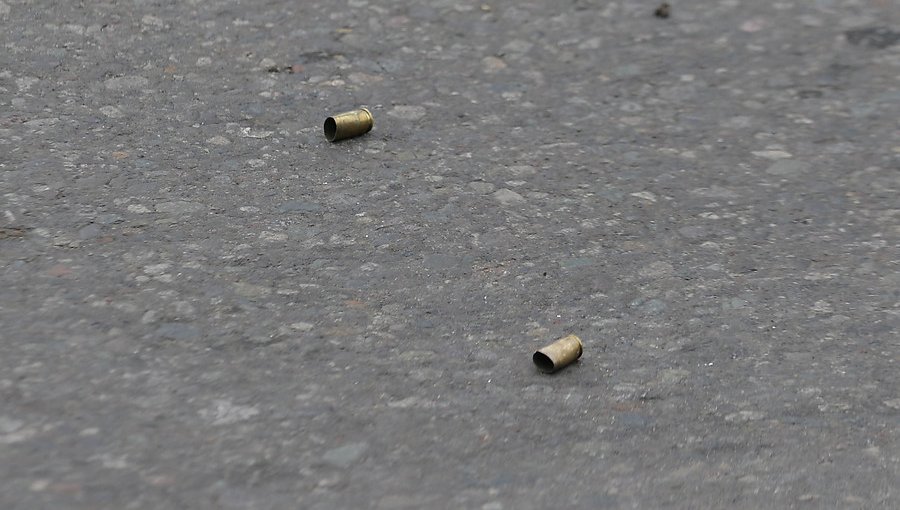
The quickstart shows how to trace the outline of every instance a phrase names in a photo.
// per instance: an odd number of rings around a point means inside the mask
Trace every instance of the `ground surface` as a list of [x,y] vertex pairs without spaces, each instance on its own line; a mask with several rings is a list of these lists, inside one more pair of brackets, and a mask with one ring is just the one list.
[[[654,18],[655,3],[589,1],[192,1],[72,2],[1,0],[0,13],[0,507],[6,509],[236,508],[241,509],[848,508],[900,508],[900,5],[892,0],[674,2],[670,19]],[[570,332],[581,335],[587,347],[580,363],[552,377],[538,374],[529,360],[534,348]],[[358,106],[371,107],[377,128],[365,137],[329,145],[320,131],[325,116]]]

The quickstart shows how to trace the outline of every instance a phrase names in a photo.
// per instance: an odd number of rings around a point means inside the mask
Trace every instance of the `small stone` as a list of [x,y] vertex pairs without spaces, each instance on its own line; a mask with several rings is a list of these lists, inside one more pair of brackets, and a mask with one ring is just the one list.
[[814,313],[819,314],[830,314],[834,312],[834,308],[828,301],[822,300],[817,300],[814,304],[811,309]]
[[503,205],[513,205],[513,204],[525,202],[525,198],[521,195],[513,191],[506,188],[502,188],[491,195]]
[[234,282],[235,291],[240,295],[247,298],[256,298],[268,296],[273,290],[269,287],[242,282]]
[[708,188],[698,188],[691,190],[691,193],[701,196],[711,198],[722,198],[731,199],[738,198],[741,196],[732,190],[718,185],[713,185]]
[[246,128],[241,128],[240,133],[242,137],[249,138],[253,138],[257,139],[266,138],[274,133],[273,131],[268,131],[259,129],[255,129],[248,127],[244,127]]
[[669,276],[673,273],[674,267],[670,263],[663,261],[655,261],[643,267],[638,273],[642,276],[652,278],[657,278]]
[[207,140],[207,142],[213,145],[221,146],[228,145],[231,143],[229,139],[225,137],[220,135],[216,135]]
[[430,351],[413,350],[401,353],[398,357],[399,360],[406,362],[412,362],[417,364],[421,364],[433,360],[436,356],[436,352]]
[[387,115],[399,119],[413,121],[420,119],[426,115],[426,110],[423,106],[407,105],[398,105],[387,112]]
[[171,267],[171,265],[167,263],[161,263],[155,264],[148,265],[143,268],[143,272],[148,275],[157,276],[166,272],[167,269]]
[[78,238],[84,240],[93,239],[99,236],[101,232],[101,226],[94,224],[90,224],[78,230]]
[[122,217],[118,215],[113,213],[103,214],[96,218],[95,222],[100,225],[108,225],[118,223],[124,221]]
[[754,151],[751,153],[755,156],[763,158],[772,160],[787,159],[792,157],[792,154],[782,150],[766,150],[762,151]]
[[740,25],[740,29],[745,32],[752,33],[757,32],[763,29],[765,25],[765,21],[760,18],[754,18],[744,22]]
[[201,417],[211,421],[213,425],[226,425],[247,420],[259,414],[259,410],[252,406],[237,405],[227,400],[221,399],[214,401],[212,406],[206,409],[200,411]]
[[507,65],[502,59],[493,56],[489,56],[482,59],[482,65],[484,72],[489,73],[495,73],[507,67]]
[[72,274],[72,269],[67,266],[61,264],[57,264],[48,269],[47,274],[51,276],[58,277],[64,277],[68,276]]
[[874,458],[881,458],[882,454],[880,447],[876,445],[872,445],[862,450],[863,453]]
[[0,416],[0,434],[10,434],[20,429],[24,424],[24,422],[17,420],[4,416]]
[[657,314],[662,312],[666,310],[667,306],[665,302],[661,300],[657,299],[651,299],[641,305],[640,308],[643,312],[650,314]]
[[119,118],[123,117],[121,110],[114,106],[108,105],[100,108],[99,111],[107,117],[112,118]]
[[790,159],[785,159],[774,162],[765,172],[769,174],[784,177],[797,177],[809,171],[811,167],[809,163],[802,161]]
[[15,80],[17,86],[20,92],[28,91],[31,87],[40,81],[40,79],[35,77],[26,76],[20,77]]
[[535,167],[527,165],[515,165],[507,168],[506,170],[512,175],[518,177],[533,175],[537,173],[537,169]]
[[184,318],[194,317],[196,313],[195,307],[190,303],[186,301],[176,301],[175,304],[175,312],[179,317]]
[[41,492],[47,489],[50,485],[50,480],[44,479],[39,479],[32,482],[29,487],[29,490],[33,492]]
[[658,384],[663,387],[669,387],[681,384],[690,375],[689,371],[682,369],[665,369],[660,371],[657,377]]
[[310,213],[319,212],[323,210],[322,206],[317,203],[293,200],[285,202],[278,208],[278,212],[283,213],[295,212],[302,213]]
[[644,428],[651,424],[651,419],[644,415],[636,413],[621,413],[616,419],[617,422],[629,428]]
[[728,414],[730,415],[725,416],[725,421],[730,422],[742,422],[757,421],[763,419],[765,416],[765,414],[761,412],[748,410],[744,410],[739,412]]
[[163,202],[154,206],[157,212],[173,214],[187,214],[194,213],[205,210],[206,206],[203,204],[195,202],[183,201],[172,201],[168,202]]
[[528,52],[534,45],[533,43],[520,39],[516,39],[509,42],[502,47],[502,51],[510,53],[516,53],[523,54]]
[[596,50],[604,46],[604,42],[603,38],[599,37],[595,37],[587,39],[578,45],[578,49],[583,50]]
[[384,79],[383,77],[360,72],[357,72],[349,74],[348,79],[351,83],[364,86],[383,81]]
[[139,89],[147,86],[149,83],[149,79],[139,76],[123,76],[119,77],[114,77],[107,80],[104,83],[107,89],[111,90],[120,91]]
[[278,232],[266,231],[262,231],[259,235],[259,240],[267,242],[279,242],[288,240],[288,235],[286,233]]
[[150,324],[154,322],[158,319],[158,312],[154,310],[147,310],[143,315],[141,319],[141,324]]
[[468,187],[478,193],[486,194],[490,193],[494,191],[495,187],[492,183],[481,181],[473,181],[468,184]]
[[749,304],[746,300],[738,298],[731,298],[723,301],[722,306],[723,310],[741,310],[749,307]]
[[657,198],[655,194],[651,192],[647,191],[640,192],[632,193],[630,195],[647,201],[653,203],[657,202]]
[[884,404],[888,407],[892,409],[895,409],[900,410],[900,398],[895,398],[897,399],[893,399],[884,401]]
[[171,323],[163,323],[157,328],[156,333],[160,338],[177,341],[184,341],[193,340],[200,337],[200,330],[191,325],[182,323]]
[[587,257],[575,257],[571,258],[565,259],[559,262],[560,268],[566,270],[578,268],[592,266],[597,262],[593,258]]
[[328,451],[321,457],[326,463],[339,468],[348,468],[363,457],[368,448],[368,444],[364,442],[351,443]]
[[420,398],[418,397],[412,396],[404,399],[397,400],[393,400],[387,403],[388,408],[401,409],[419,408],[426,409],[437,407],[433,400]]
[[50,118],[43,118],[33,119],[25,122],[22,124],[35,130],[44,129],[53,126],[59,122],[59,118],[52,117]]
[[679,234],[687,238],[692,239],[699,239],[705,237],[708,233],[707,229],[702,226],[686,226],[678,229]]
[[307,322],[295,322],[291,325],[291,329],[298,331],[307,332],[312,330],[314,326]]
[[418,368],[410,371],[408,375],[411,380],[418,382],[437,380],[441,378],[444,372],[443,371],[431,368]]
[[142,17],[141,22],[144,25],[153,27],[158,28],[163,28],[164,24],[163,20],[158,17],[151,15],[146,15]]

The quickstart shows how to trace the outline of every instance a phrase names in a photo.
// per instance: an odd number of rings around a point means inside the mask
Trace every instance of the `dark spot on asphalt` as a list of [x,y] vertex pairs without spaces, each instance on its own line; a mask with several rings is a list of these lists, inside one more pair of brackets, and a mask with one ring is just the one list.
[[797,91],[797,96],[802,99],[816,98],[820,98],[823,96],[823,92],[819,90],[811,89],[805,89]]
[[896,31],[886,27],[869,27],[865,28],[846,30],[845,35],[849,43],[856,46],[861,46],[873,49],[884,49],[894,45],[900,42],[900,31]]
[[669,3],[663,3],[654,11],[654,15],[659,18],[666,19],[670,17],[671,11],[671,7]]

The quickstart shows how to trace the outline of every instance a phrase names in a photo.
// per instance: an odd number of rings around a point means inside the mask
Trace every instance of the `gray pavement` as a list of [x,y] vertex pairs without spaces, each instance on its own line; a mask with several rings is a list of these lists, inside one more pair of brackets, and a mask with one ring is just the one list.
[[[674,1],[670,19],[654,17],[657,2],[338,0],[83,1],[1,0],[0,13],[0,509],[302,509],[900,508],[900,4],[895,0]],[[581,361],[552,377],[537,372],[529,359],[535,348],[571,332],[586,342]],[[325,116],[359,106],[371,108],[376,128],[364,137],[329,145],[321,132]]]

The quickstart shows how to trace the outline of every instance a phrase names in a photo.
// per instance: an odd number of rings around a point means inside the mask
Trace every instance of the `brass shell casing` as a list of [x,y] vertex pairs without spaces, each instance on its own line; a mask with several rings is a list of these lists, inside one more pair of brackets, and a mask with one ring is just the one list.
[[333,142],[362,135],[373,129],[374,119],[370,111],[364,107],[360,109],[342,113],[329,117],[325,120],[324,127],[324,133],[326,138],[329,142]]
[[581,357],[583,350],[583,345],[579,337],[575,335],[568,335],[538,350],[533,356],[533,361],[540,370],[547,373],[552,373],[570,364]]

